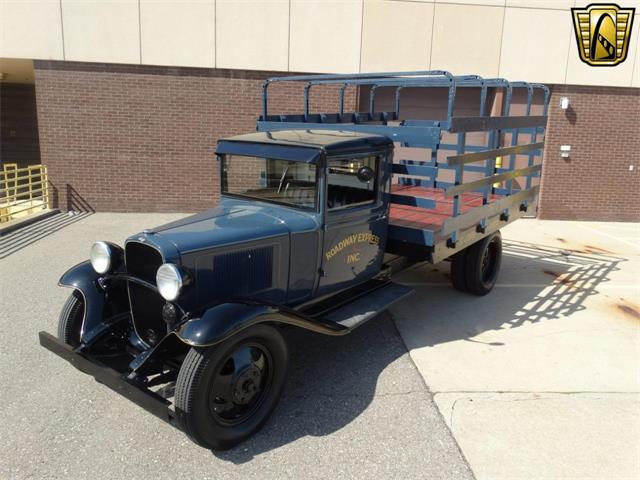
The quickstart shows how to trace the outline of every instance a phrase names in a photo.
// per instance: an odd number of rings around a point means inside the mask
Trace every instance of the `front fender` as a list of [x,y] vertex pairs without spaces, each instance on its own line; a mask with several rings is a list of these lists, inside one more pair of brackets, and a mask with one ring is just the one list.
[[89,260],[88,260],[73,267],[63,274],[57,285],[74,288],[80,292],[83,296],[85,309],[81,332],[81,341],[85,342],[85,335],[99,325],[102,321],[104,317],[105,293],[98,283],[99,274],[96,273]]
[[127,307],[124,289],[113,286],[106,292],[98,283],[99,274],[97,274],[88,260],[73,267],[63,274],[59,281],[58,285],[76,289],[82,294],[85,308],[80,338],[82,343],[89,344],[97,334],[101,333],[104,319],[126,311]]
[[222,342],[242,330],[259,323],[281,323],[293,325],[316,332],[336,336],[348,333],[349,329],[341,325],[317,318],[313,318],[281,306],[249,302],[232,302],[217,305],[206,310],[200,318],[190,319],[180,327],[176,333],[183,342],[193,346],[210,346]]

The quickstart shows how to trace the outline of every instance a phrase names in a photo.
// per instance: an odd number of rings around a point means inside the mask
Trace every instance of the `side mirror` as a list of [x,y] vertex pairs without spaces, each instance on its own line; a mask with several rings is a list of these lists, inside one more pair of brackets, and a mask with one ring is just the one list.
[[370,167],[366,166],[363,166],[359,168],[357,172],[357,176],[358,180],[364,183],[368,183],[369,182],[374,178],[375,174],[374,170]]

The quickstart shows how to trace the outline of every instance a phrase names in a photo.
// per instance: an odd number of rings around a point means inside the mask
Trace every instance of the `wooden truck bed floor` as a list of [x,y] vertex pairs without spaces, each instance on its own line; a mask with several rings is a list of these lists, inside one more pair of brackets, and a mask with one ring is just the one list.
[[[397,204],[390,204],[390,225],[414,228],[436,232],[441,229],[446,219],[452,217],[453,207],[453,197],[445,198],[445,190],[441,188],[435,188],[420,186],[394,184],[391,189],[392,193],[402,194],[415,197],[431,199],[436,201],[436,208],[427,210],[422,208]],[[460,213],[464,213],[476,207],[482,206],[483,194],[476,192],[466,192],[460,195]],[[504,197],[500,195],[490,195],[489,201],[493,201]]]

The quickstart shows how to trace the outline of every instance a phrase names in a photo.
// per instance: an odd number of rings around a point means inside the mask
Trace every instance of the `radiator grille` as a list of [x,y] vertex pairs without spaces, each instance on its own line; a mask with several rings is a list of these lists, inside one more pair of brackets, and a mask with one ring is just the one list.
[[[136,331],[143,341],[151,346],[166,334],[166,326],[162,319],[162,307],[165,301],[158,293],[144,286],[128,281],[128,287],[132,317]],[[128,242],[125,247],[125,260],[127,273],[144,280],[155,285],[155,276],[158,268],[163,262],[162,256],[155,248],[136,242]]]
[[213,257],[213,275],[216,294],[222,297],[247,296],[266,290],[272,286],[273,278],[273,259],[274,247],[270,246],[223,254]]

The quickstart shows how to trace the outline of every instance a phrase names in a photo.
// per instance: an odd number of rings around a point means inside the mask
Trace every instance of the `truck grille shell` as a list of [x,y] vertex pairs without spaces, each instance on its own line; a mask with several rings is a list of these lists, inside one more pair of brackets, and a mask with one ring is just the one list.
[[[158,342],[166,333],[166,325],[162,319],[162,307],[166,301],[155,291],[133,282],[129,281],[128,286],[129,299],[134,328],[139,337],[147,344],[151,346]],[[125,263],[128,274],[139,278],[154,285],[156,284],[155,276],[158,269],[163,262],[162,255],[154,247],[135,241],[126,243],[125,250]]]

